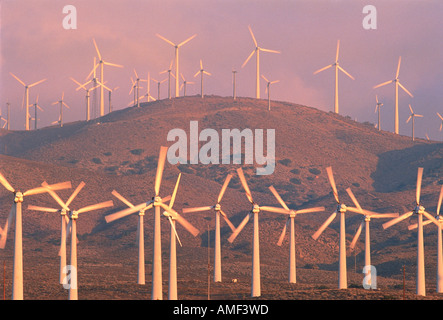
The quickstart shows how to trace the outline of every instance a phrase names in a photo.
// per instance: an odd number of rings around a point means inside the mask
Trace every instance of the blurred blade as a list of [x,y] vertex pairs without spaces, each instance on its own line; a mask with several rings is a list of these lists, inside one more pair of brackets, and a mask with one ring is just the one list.
[[128,207],[132,208],[135,206],[125,198],[115,190],[113,190],[112,192],[112,196],[113,195],[128,206]]
[[440,226],[440,224],[436,218],[427,212],[425,212],[427,211],[423,212],[423,215],[426,217],[435,224],[435,225]]
[[205,211],[209,210],[213,208],[213,206],[205,206],[203,207],[186,208],[185,207],[182,211],[183,213],[198,212]]
[[386,85],[393,82],[393,80],[388,80],[390,81],[387,81],[383,83],[377,85],[373,87],[373,89]]
[[212,74],[206,71],[203,71],[203,73],[209,76],[213,75]]
[[269,188],[270,190],[281,205],[284,208],[289,211],[290,210],[280,196],[274,187],[271,185]]
[[0,182],[5,188],[11,192],[15,192],[14,188],[12,187],[3,175],[4,174],[0,173]]
[[220,212],[222,216],[230,228],[232,232],[235,230],[235,227],[224,212],[221,209]]
[[313,73],[314,74],[316,74],[325,70],[333,66],[333,64],[332,64],[330,65],[329,65],[318,70]]
[[155,195],[158,196],[159,194],[160,187],[163,173],[165,161],[166,156],[168,147],[161,146],[159,156],[157,170],[155,180]]
[[423,167],[419,167],[418,170],[417,178],[416,191],[416,204],[419,205],[420,201],[421,188],[422,180],[423,171]]
[[51,189],[49,188],[47,183],[43,181],[42,186],[46,187],[47,192],[48,192],[59,205],[66,210],[69,211],[69,209],[56,193]]
[[337,213],[336,211],[332,213],[328,218],[320,227],[312,236],[313,239],[315,240],[319,239],[318,238],[329,225],[333,220],[335,217]]
[[406,123],[410,123],[409,122],[412,117],[412,114],[411,116],[409,116],[406,122]]
[[122,218],[131,214],[139,211],[146,208],[148,205],[147,203],[143,203],[136,206],[122,210],[118,212],[105,216],[105,219],[107,223],[111,222],[118,219]]
[[413,115],[416,117],[423,117],[423,115],[417,114]]
[[67,200],[66,205],[67,206],[69,206],[74,199],[85,185],[85,184],[82,180],[75,190],[71,195],[69,199]]
[[362,211],[362,209],[360,205],[354,195],[351,189],[349,188],[346,189],[346,190],[348,194],[352,200],[354,204],[360,211],[360,213],[364,213]]
[[401,63],[401,55],[399,58],[398,65],[396,73],[396,80],[398,78],[399,74],[400,67]]
[[410,97],[413,97],[412,93],[410,93],[399,81],[398,84]]
[[95,39],[93,37],[93,42],[98,56],[99,60],[103,60],[102,59],[100,52],[96,43]]
[[229,242],[232,243],[245,226],[249,220],[250,218],[250,214],[249,212],[239,225],[233,232],[229,238],[228,239]]
[[178,241],[180,246],[182,247],[182,244],[179,237],[173,222],[171,217],[169,216],[168,215],[168,219],[171,225],[171,227],[173,230],[176,237]]
[[48,188],[52,190],[53,191],[67,189],[71,188],[71,182],[67,181],[68,182],[64,182],[51,185],[43,185],[42,183],[42,187],[38,187],[33,189],[28,190],[23,193],[24,196],[32,195],[44,193],[48,191]]
[[50,208],[46,207],[35,206],[33,205],[28,205],[28,210],[32,210],[44,212],[49,212],[54,213],[59,211],[59,209]]
[[263,211],[273,212],[275,213],[288,214],[287,210],[283,208],[279,208],[267,206],[260,206],[260,210]]
[[280,54],[282,52],[275,50],[268,49],[262,48],[258,49],[261,51],[267,52]]
[[254,35],[250,26],[248,24],[248,28],[253,40],[255,46],[258,47],[258,45]]
[[303,209],[295,211],[297,213],[295,214],[309,213],[314,212],[318,212],[325,211],[325,208],[323,207],[315,207],[311,208]]
[[352,249],[354,248],[357,241],[361,233],[363,226],[365,222],[363,221],[362,221],[358,228],[350,245],[351,250]]
[[88,206],[82,208],[77,211],[79,214],[95,210],[97,210],[108,207],[112,207],[113,206],[113,202],[112,200],[108,200],[110,201],[103,202],[96,204]]
[[398,217],[387,222],[382,225],[383,229],[386,229],[399,222],[406,219],[412,215],[413,213],[413,211],[410,211]]
[[10,73],[11,77],[12,76],[19,82],[24,86],[26,87],[26,84],[15,75],[11,72]]
[[228,174],[220,191],[218,196],[217,203],[220,203],[230,181],[232,177],[232,174]]
[[3,229],[1,233],[0,244],[0,249],[4,249],[6,244],[7,239],[7,235],[10,227],[12,224],[12,219],[13,219],[15,215],[15,210],[16,208],[15,203],[11,208],[10,213]]
[[[418,227],[418,223],[413,223],[415,224],[412,224],[408,226],[408,230],[412,230]],[[425,226],[434,222],[431,220],[427,220],[425,221],[424,221],[422,225]]]
[[244,67],[251,58],[255,52],[255,50],[253,50],[246,60],[244,62],[241,67],[242,68]]
[[185,40],[179,44],[178,43],[178,47],[181,47],[182,46],[197,36],[197,34],[194,34],[194,35]]
[[442,116],[437,112],[438,117],[443,121],[443,116]]
[[118,64],[108,62],[104,62],[105,65],[116,67],[121,68],[123,68],[123,66]]
[[177,179],[176,185],[175,185],[174,189],[169,205],[170,208],[172,208],[175,201],[175,199],[177,191],[181,176],[181,173],[179,173],[179,175]]
[[334,197],[337,203],[340,203],[339,200],[335,182],[332,170],[332,167],[328,167],[326,168],[329,180],[330,183],[333,190]]
[[286,223],[285,222],[284,227],[277,243],[278,246],[281,246],[284,239],[284,237],[286,233],[287,226],[290,222],[290,218],[287,218]]
[[408,105],[411,113],[412,115],[414,113],[412,108],[410,104]]
[[338,61],[339,53],[340,40],[338,40],[337,43],[336,57],[335,62],[337,62]]
[[163,40],[171,45],[175,47],[175,44],[171,41],[167,39],[159,34],[156,34],[156,36]]
[[162,203],[158,204],[165,210],[171,214],[176,221],[182,225],[187,231],[191,233],[194,237],[198,235],[199,233],[198,229],[197,229],[185,219],[174,210],[171,208]]
[[267,82],[271,82],[262,74],[261,77]]
[[41,80],[36,82],[28,86],[28,88],[30,88],[39,84],[47,80],[48,79],[43,79]]
[[338,66],[339,69],[349,77],[354,80],[356,79],[345,70],[340,66]]
[[369,215],[371,216],[369,217],[374,218],[394,218],[399,217],[399,213],[374,213]]
[[248,186],[245,178],[244,175],[242,168],[238,168],[237,171],[239,177],[242,185],[246,193],[246,195],[248,199],[252,204],[253,202],[253,201],[251,193]]
[[443,185],[442,185],[440,193],[437,207],[437,211],[436,212],[438,216],[440,213],[441,206],[443,198]]

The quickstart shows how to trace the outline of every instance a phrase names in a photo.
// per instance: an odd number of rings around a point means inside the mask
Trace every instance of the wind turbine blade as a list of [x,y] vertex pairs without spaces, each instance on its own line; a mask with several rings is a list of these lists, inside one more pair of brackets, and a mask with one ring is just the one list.
[[54,213],[59,211],[59,209],[44,207],[36,206],[32,205],[28,205],[28,210],[32,210],[44,212],[49,212]]
[[159,34],[156,34],[156,36],[163,40],[171,45],[175,47],[175,44],[171,41],[164,37]]
[[205,206],[203,207],[186,208],[185,207],[182,211],[183,213],[198,212],[207,211],[213,209],[213,206]]
[[15,192],[14,188],[12,187],[3,175],[4,174],[0,173],[0,182],[5,188],[11,192]]
[[228,239],[229,242],[232,243],[245,226],[249,220],[250,218],[250,214],[249,212],[239,225],[233,232],[229,238]]
[[417,114],[416,114],[413,116],[419,117],[423,117],[423,115]]
[[255,46],[258,47],[258,45],[254,35],[250,26],[248,24],[248,28],[253,40]]
[[398,78],[399,74],[400,67],[401,63],[401,55],[399,58],[398,65],[396,73],[396,80]]
[[47,191],[58,204],[63,208],[68,211],[69,211],[69,209],[66,205],[60,198],[49,186],[45,181],[44,183],[43,181],[42,186],[46,188]]
[[12,76],[19,82],[24,86],[26,87],[26,84],[15,75],[11,72],[10,73],[11,77]]
[[258,49],[261,51],[272,53],[276,53],[279,54],[282,52],[275,50],[268,49],[262,48]]
[[413,97],[412,93],[410,93],[398,80],[398,85],[411,97]]
[[172,195],[169,205],[170,208],[172,208],[175,201],[177,191],[181,176],[181,173],[179,173],[176,184],[175,185]]
[[197,229],[185,219],[174,210],[163,203],[158,204],[165,210],[171,214],[172,214],[173,218],[184,227],[187,231],[191,233],[194,237],[198,235],[199,233],[198,229]]
[[393,80],[388,80],[390,81],[387,81],[383,83],[377,85],[373,87],[373,89],[383,86],[389,84],[393,82]]
[[413,210],[402,215],[387,222],[382,225],[383,229],[386,229],[399,222],[406,219],[412,215],[413,214]]
[[414,113],[412,108],[410,103],[409,106],[408,104],[411,114],[413,114]]
[[436,225],[439,226],[440,226],[440,224],[436,218],[427,212],[425,212],[427,211],[423,212],[424,217],[425,216]]
[[360,205],[354,195],[351,189],[349,188],[346,189],[346,190],[348,194],[352,200],[354,204],[360,211],[360,213],[364,213],[362,211],[362,209]]
[[253,50],[246,60],[244,62],[241,67],[242,68],[244,67],[251,58],[255,52],[255,50]]
[[369,215],[371,216],[369,217],[374,218],[394,218],[399,217],[399,213],[374,213]]
[[[413,223],[415,224],[412,224],[408,226],[408,230],[412,230],[418,227],[418,223]],[[423,226],[425,226],[431,223],[433,223],[433,221],[431,220],[427,220],[423,222]]]
[[269,188],[270,190],[278,201],[282,207],[286,209],[288,211],[290,210],[280,196],[274,187],[271,185]]
[[0,244],[0,249],[4,249],[6,244],[7,239],[7,235],[10,227],[12,223],[12,220],[15,215],[15,206],[14,204],[11,208],[10,213],[3,229],[1,233]]
[[67,199],[66,206],[70,207],[69,206],[74,199],[85,185],[86,184],[82,181],[77,187],[74,192],[73,192],[68,200]]
[[286,233],[287,226],[290,221],[290,218],[288,218],[284,225],[284,227],[277,243],[278,246],[281,246],[284,239],[284,237]]
[[123,68],[123,66],[118,64],[108,62],[104,61],[106,62],[102,62],[106,65],[120,68]]
[[197,77],[200,72],[201,71],[197,71],[194,75],[194,77]]
[[62,182],[64,183],[60,183],[52,185],[48,185],[28,190],[23,193],[24,196],[39,194],[47,192],[48,191],[47,187],[48,188],[52,190],[58,190],[67,189],[71,188],[71,183],[69,182]]
[[439,198],[437,207],[437,211],[436,212],[438,216],[440,213],[441,206],[443,198],[443,185],[442,185]]
[[230,181],[232,177],[232,174],[228,174],[220,191],[218,196],[217,203],[220,203]]
[[167,150],[169,148],[162,146],[160,149],[159,157],[158,162],[157,170],[155,180],[155,194],[156,196],[159,195],[159,192],[162,178]]
[[309,213],[315,212],[318,212],[325,211],[325,207],[315,207],[311,208],[303,209],[295,211],[297,215],[298,214]]
[[314,75],[327,69],[333,66],[333,64],[329,65],[318,70],[313,73]]
[[420,201],[421,188],[423,172],[423,168],[421,167],[419,167],[418,170],[417,178],[416,191],[416,204],[419,205]]
[[93,42],[99,59],[101,62],[102,58],[100,52],[96,43],[95,39],[93,37]]
[[122,218],[131,214],[139,211],[146,208],[148,205],[147,203],[143,203],[136,206],[128,208],[112,214],[105,216],[105,219],[107,223],[111,222],[118,219]]
[[194,34],[194,35],[190,37],[184,41],[179,44],[178,43],[178,47],[181,47],[182,46],[197,36],[197,34]]
[[249,188],[246,181],[242,168],[238,168],[237,171],[239,177],[242,185],[246,193],[246,195],[248,199],[251,203],[253,203],[253,199]]
[[315,240],[319,239],[318,238],[329,225],[333,220],[335,217],[337,213],[336,211],[332,213],[328,218],[320,227],[312,236],[313,239]]
[[338,61],[339,53],[340,40],[338,40],[337,43],[336,57],[335,62],[337,62]]
[[365,222],[363,221],[362,221],[358,228],[350,245],[350,248],[353,249],[354,249],[356,243],[361,233],[363,226]]
[[169,221],[176,237],[181,247],[182,247],[182,244],[179,237],[173,222],[171,217],[169,215],[168,217],[168,221]]
[[267,82],[271,82],[262,74],[261,77]]
[[43,79],[41,80],[36,82],[28,86],[28,88],[30,88],[39,84],[47,80],[48,79]]
[[354,80],[356,79],[345,70],[340,66],[338,66],[339,69],[349,77]]
[[213,75],[212,74],[206,71],[203,71],[203,73],[209,76]]
[[224,212],[221,209],[220,212],[222,216],[230,228],[232,232],[235,230],[235,227]]
[[134,206],[134,205],[120,194],[115,190],[112,191],[112,195],[113,195],[128,206],[128,207],[133,208]]
[[337,191],[335,182],[332,170],[332,167],[328,167],[326,168],[328,176],[331,186],[333,190],[334,197],[337,203],[341,203],[339,201],[338,193]]
[[412,117],[412,114],[411,116],[409,116],[406,122],[406,123],[410,123],[409,122]]
[[267,206],[260,206],[260,210],[263,211],[273,212],[275,213],[288,214],[287,210],[286,209],[273,207]]
[[443,121],[443,116],[442,116],[437,112],[438,117]]
[[113,202],[112,200],[108,200],[110,201],[103,202],[96,204],[88,206],[82,208],[77,211],[79,213],[83,213],[104,208],[111,207],[113,206]]

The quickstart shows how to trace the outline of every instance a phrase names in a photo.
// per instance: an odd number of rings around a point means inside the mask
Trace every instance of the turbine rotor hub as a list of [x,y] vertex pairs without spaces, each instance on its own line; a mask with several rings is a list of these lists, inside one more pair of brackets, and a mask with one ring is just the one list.
[[371,220],[370,216],[365,216],[365,217],[364,221],[367,222],[369,222]]
[[62,210],[61,208],[60,214],[63,216],[67,214],[67,210],[63,208]]
[[69,215],[72,220],[74,220],[78,219],[78,211],[72,210],[74,211],[69,211]]
[[345,204],[338,204],[337,208],[337,212],[344,213],[347,211],[347,208]]
[[259,205],[254,203],[253,205],[252,212],[254,213],[258,213],[260,212],[260,208]]
[[157,195],[153,198],[154,203],[153,201],[153,205],[156,206],[154,207],[159,206],[162,201],[161,197]]
[[423,214],[425,210],[425,208],[423,206],[419,205],[418,205],[414,208],[413,212],[416,214]]
[[17,203],[22,203],[24,199],[23,197],[23,193],[19,191],[18,190],[15,194],[14,202]]
[[221,211],[221,206],[218,202],[214,207],[214,210],[217,211]]

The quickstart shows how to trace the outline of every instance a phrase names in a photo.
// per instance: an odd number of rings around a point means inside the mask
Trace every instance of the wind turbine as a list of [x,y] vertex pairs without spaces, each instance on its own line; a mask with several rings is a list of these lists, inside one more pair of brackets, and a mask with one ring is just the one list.
[[259,225],[258,216],[259,212],[263,211],[267,211],[277,213],[286,213],[286,209],[277,208],[266,206],[260,206],[254,202],[249,188],[245,179],[244,174],[241,168],[237,168],[237,172],[248,199],[252,206],[251,210],[246,216],[228,239],[228,241],[232,243],[238,235],[243,229],[252,216],[253,218],[253,237],[252,260],[252,276],[251,297],[258,297],[261,295],[260,276],[260,268],[259,245]]
[[395,84],[395,99],[394,120],[394,127],[395,131],[394,131],[397,135],[399,132],[399,126],[398,105],[398,89],[399,85],[410,97],[414,97],[413,96],[399,81],[398,76],[399,78],[399,73],[401,61],[401,55],[399,58],[397,70],[395,78],[393,79],[377,85],[373,87],[374,89],[388,84],[393,83]]
[[25,91],[24,95],[25,103],[26,114],[25,119],[25,130],[30,130],[30,126],[29,122],[30,118],[29,111],[29,89],[47,80],[45,79],[43,79],[33,83],[29,85],[27,85],[20,79],[17,76],[10,72],[11,76],[12,76],[25,87]]
[[168,99],[171,99],[171,76],[175,78],[174,74],[172,74],[172,68],[173,62],[172,59],[168,69],[165,70],[160,72],[159,74],[168,73]]
[[379,103],[378,98],[376,94],[376,104],[375,111],[376,113],[378,109],[378,130],[381,131],[381,123],[380,112],[381,108],[383,105],[384,104],[380,102]]
[[423,215],[434,222],[438,227],[439,223],[433,216],[426,212],[424,207],[420,203],[420,198],[422,179],[423,172],[423,168],[419,166],[418,171],[416,189],[416,203],[414,209],[398,217],[387,222],[382,225],[384,229],[386,229],[399,222],[409,217],[414,214],[416,214],[418,219],[417,237],[418,241],[417,250],[417,271],[416,290],[416,294],[424,296],[426,295],[425,284],[424,254],[423,224]]
[[162,208],[171,214],[177,217],[177,221],[195,236],[198,234],[198,230],[190,228],[188,223],[174,210],[163,203],[159,194],[163,171],[168,147],[161,146],[160,151],[156,175],[155,178],[154,195],[150,201],[142,203],[133,207],[117,212],[107,216],[107,221],[109,222],[120,218],[141,210],[142,209],[147,210],[154,207],[155,211],[154,216],[154,237],[153,256],[152,287],[152,300],[162,300],[162,275],[161,252],[161,230],[160,221],[161,215],[160,208]]
[[[436,289],[438,293],[443,293],[443,263],[442,234],[442,230],[443,218],[440,214],[441,207],[443,198],[443,185],[442,185],[436,211],[436,220],[440,223],[437,225],[438,229],[437,250],[437,285]],[[412,230],[418,227],[417,223],[414,224],[409,225],[407,229]],[[435,221],[431,220],[427,220],[423,222],[423,226],[427,225]]]
[[[145,264],[144,241],[144,218],[145,212],[148,208],[146,207],[138,210],[139,220],[137,230],[138,255],[138,272],[137,283],[141,285],[145,285]],[[111,195],[113,195],[125,204],[130,208],[136,207],[128,200],[115,190],[113,190]],[[122,218],[127,215],[119,215],[111,214],[104,217],[107,223],[111,222],[118,219]],[[163,202],[167,201],[170,197],[166,197],[162,199],[162,203]],[[130,213],[131,214],[137,212],[137,211]]]
[[183,96],[186,96],[186,88],[187,84],[194,84],[194,82],[187,81],[184,77],[183,74],[180,74],[183,81],[182,85],[180,87],[180,91],[183,87]]
[[200,70],[196,72],[197,73],[193,76],[196,77],[200,72],[201,76],[201,98],[205,97],[204,96],[203,91],[203,75],[205,74],[209,76],[213,75],[212,74],[204,70],[201,58],[200,60]]
[[178,44],[176,44],[162,36],[158,34],[156,34],[156,36],[165,41],[171,45],[175,48],[175,67],[176,65],[175,72],[175,97],[179,97],[179,48],[197,36],[197,34],[195,34],[182,42]]
[[326,209],[323,207],[317,207],[305,209],[297,210],[292,210],[287,206],[273,186],[268,187],[270,190],[281,205],[286,211],[285,213],[288,217],[281,234],[277,245],[281,247],[286,231],[288,225],[290,226],[290,230],[289,261],[289,283],[296,283],[296,262],[295,239],[295,226],[294,219],[298,214],[316,212],[323,211]]
[[158,89],[157,87],[158,95],[157,100],[160,100],[160,87],[161,83],[166,82],[164,81],[168,80],[167,78],[163,80],[160,81],[153,78],[151,79],[158,84],[157,85]]
[[[123,66],[105,61],[103,59],[96,43],[95,39],[93,37],[93,41],[99,60],[99,64],[95,65],[93,70],[95,73],[95,69],[99,66],[100,66],[100,82],[103,84],[105,83],[104,78],[104,65],[106,65],[116,67],[123,68]],[[100,88],[100,116],[104,116],[104,86],[102,85]],[[92,70],[91,72],[88,76],[88,77],[92,74]]]
[[274,53],[280,53],[279,51],[267,49],[262,48],[258,46],[256,39],[254,35],[250,26],[248,26],[248,28],[252,37],[255,47],[255,48],[248,57],[243,64],[242,67],[243,68],[255,53],[256,55],[256,98],[260,100],[260,60],[259,62],[260,51]]
[[407,124],[412,118],[412,139],[414,142],[415,138],[415,117],[423,117],[423,115],[417,114],[415,114],[410,104],[409,103],[409,108],[411,112],[410,116],[409,117],[406,122]]
[[336,217],[337,213],[340,213],[340,221],[339,244],[339,263],[338,286],[339,289],[346,289],[347,287],[346,247],[345,219],[345,213],[348,211],[359,213],[361,211],[356,208],[348,207],[343,203],[340,202],[331,166],[326,168],[328,178],[332,188],[334,197],[337,203],[336,209],[329,217],[312,236],[315,241],[329,225],[333,220]]
[[337,46],[336,57],[335,62],[332,64],[322,68],[314,72],[314,75],[327,69],[331,67],[335,67],[335,96],[334,111],[335,113],[339,113],[339,109],[338,88],[338,76],[339,70],[341,71],[354,81],[356,79],[355,78],[342,68],[339,64],[338,58],[339,56],[339,52],[340,40],[337,41]]
[[[350,188],[346,189],[348,194],[352,200],[355,206],[359,211],[359,212],[363,217],[362,221],[358,228],[350,245],[350,249],[353,250],[360,236],[363,227],[365,227],[365,266],[371,266],[370,241],[370,222],[372,218],[395,218],[400,215],[397,213],[378,213],[367,210],[362,209],[355,196]],[[370,286],[372,278],[370,276],[367,282]],[[369,271],[370,274],[370,268]]]
[[0,248],[4,250],[6,243],[8,230],[12,223],[12,220],[15,219],[14,251],[14,261],[12,287],[12,300],[23,300],[23,258],[22,235],[22,204],[24,200],[24,197],[39,194],[46,193],[49,188],[53,190],[58,190],[71,188],[71,182],[66,182],[50,185],[47,187],[38,187],[22,192],[18,189],[14,189],[4,176],[0,172],[0,183],[9,191],[14,195],[12,207],[2,234],[2,237],[0,243]]
[[221,215],[234,233],[235,228],[228,218],[225,212],[221,208],[220,203],[228,185],[233,175],[228,174],[222,187],[219,193],[216,204],[211,206],[198,207],[192,208],[187,208],[183,209],[183,213],[194,212],[199,212],[214,209],[215,215],[215,238],[214,271],[214,282],[222,282],[221,269],[221,255],[220,220]]
[[[141,107],[140,106],[139,89],[141,88],[140,85],[140,81],[148,82],[146,81],[148,80],[142,79],[140,78],[137,73],[134,67],[134,72],[136,77],[135,80],[134,82],[133,80],[134,85],[131,90],[129,94],[135,89],[135,93],[134,93],[136,96],[137,97],[133,100],[137,102],[136,103],[137,107]],[[132,78],[131,79],[132,81]]]
[[43,112],[44,111],[38,103],[38,101],[39,95],[37,95],[36,99],[33,105],[35,114],[34,118],[35,122],[35,128],[34,128],[36,131],[37,127],[37,120],[38,122],[37,111],[38,109]]
[[5,119],[7,126],[6,124],[6,129],[9,130],[10,130],[10,103],[8,102],[6,102],[7,108],[7,116],[6,121]]
[[[441,121],[440,125],[439,130],[441,133],[443,126],[443,116],[437,112],[437,114],[439,118]],[[9,126],[9,119],[8,121],[8,128]]]
[[232,71],[232,77],[233,93],[233,100],[236,100],[237,95],[236,94],[236,73],[239,71],[233,70]]
[[151,81],[150,74],[148,71],[147,84],[147,93],[143,96],[140,98],[147,97],[147,102],[150,102],[152,98],[152,101],[156,101],[156,100],[150,93],[150,83]]
[[281,80],[269,81],[263,74],[262,77],[267,83],[265,94],[267,91],[268,97],[268,109],[270,112],[271,107],[270,92],[270,85],[276,83],[277,83]]
[[71,108],[64,102],[64,92],[62,92],[61,100],[52,103],[52,105],[60,104],[60,111],[59,120],[54,122],[53,123],[53,124],[58,123],[60,124],[60,127],[63,127],[63,106],[64,106],[69,109]]
[[86,85],[87,85],[94,80],[90,80],[83,84],[82,84],[73,78],[71,76],[70,79],[80,86],[76,88],[76,92],[77,91],[81,88],[83,88],[85,90],[86,94],[86,121],[89,121],[90,119],[90,92],[94,90],[99,87],[101,83],[95,82],[94,84],[98,83],[97,85],[90,87],[92,88],[87,88]]
[[0,108],[0,120],[3,121],[4,121],[4,123],[1,127],[4,129],[8,124],[8,120],[4,118],[3,119],[2,113]]

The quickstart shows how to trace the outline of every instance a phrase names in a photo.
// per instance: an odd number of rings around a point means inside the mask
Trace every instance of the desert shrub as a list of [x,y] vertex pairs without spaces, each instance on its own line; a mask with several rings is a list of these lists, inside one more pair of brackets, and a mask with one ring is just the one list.
[[352,185],[356,187],[360,187],[360,184],[355,182],[356,183],[352,183]]
[[309,175],[306,179],[310,181],[313,181],[314,179],[314,177],[310,176]]
[[299,185],[301,184],[301,180],[296,178],[291,178],[290,181],[291,183]]
[[79,160],[75,159],[71,159],[73,160],[69,160],[68,163],[73,164],[75,164],[79,162]]
[[102,164],[102,162],[100,158],[92,158],[94,159],[90,160],[96,164]]
[[290,165],[292,161],[291,160],[286,158],[287,159],[278,160],[279,163],[283,165],[288,166]]
[[130,150],[131,154],[136,155],[140,155],[142,154],[144,150],[142,149],[132,149],[134,150]]
[[191,168],[190,166],[186,165],[178,165],[177,168],[182,172],[190,174],[193,174],[194,172]]
[[318,169],[316,168],[311,168],[310,167],[309,172],[314,175],[318,175],[322,172]]
[[106,156],[111,156],[112,154],[112,152],[106,152],[102,154]]
[[300,174],[300,170],[295,168],[289,171],[292,173],[295,174]]
[[113,172],[117,171],[119,167],[117,166],[108,166],[110,167],[106,167],[105,170],[106,171]]

